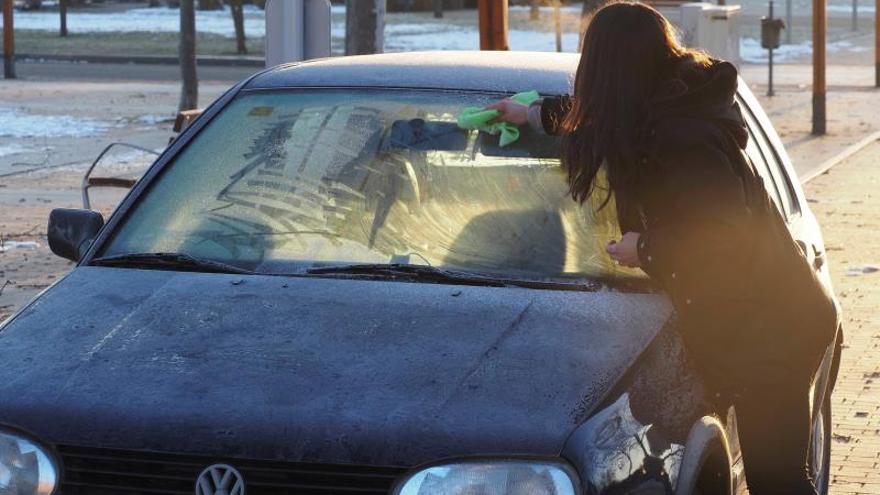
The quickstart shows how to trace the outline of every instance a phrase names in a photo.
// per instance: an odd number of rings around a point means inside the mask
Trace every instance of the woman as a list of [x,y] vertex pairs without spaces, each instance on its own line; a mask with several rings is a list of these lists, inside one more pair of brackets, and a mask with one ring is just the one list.
[[[500,119],[564,135],[562,159],[572,197],[581,203],[592,194],[601,194],[606,201],[613,194],[623,237],[607,246],[608,255],[624,266],[639,267],[665,288],[675,306],[684,340],[718,406],[735,405],[748,486],[752,495],[816,495],[806,466],[810,434],[809,385],[823,354],[838,332],[838,314],[835,300],[819,280],[788,231],[784,221],[743,152],[749,136],[735,98],[738,74],[734,66],[680,46],[668,21],[655,9],[636,3],[614,3],[597,12],[586,32],[572,98],[547,98],[529,107],[507,100],[489,106],[501,112]],[[605,168],[610,192],[597,185],[597,173]]]

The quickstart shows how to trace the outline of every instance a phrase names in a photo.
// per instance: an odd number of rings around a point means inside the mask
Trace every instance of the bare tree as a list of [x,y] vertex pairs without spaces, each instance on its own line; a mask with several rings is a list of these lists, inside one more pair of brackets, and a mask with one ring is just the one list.
[[443,9],[443,0],[433,0],[433,6],[434,18],[442,18],[444,14]]
[[540,16],[540,8],[541,0],[530,0],[530,20],[535,21],[539,20]]
[[384,19],[386,8],[386,0],[346,0],[346,55],[381,53],[384,48]]
[[60,37],[65,37],[68,35],[67,22],[67,14],[68,0],[59,0],[60,26]]
[[196,51],[195,0],[180,0],[180,29],[179,56],[182,86],[179,110],[188,110],[198,108],[198,81],[196,67]]
[[236,39],[237,51],[238,54],[247,54],[246,39],[244,23],[243,6],[243,0],[229,0],[230,10],[232,15],[234,26]]

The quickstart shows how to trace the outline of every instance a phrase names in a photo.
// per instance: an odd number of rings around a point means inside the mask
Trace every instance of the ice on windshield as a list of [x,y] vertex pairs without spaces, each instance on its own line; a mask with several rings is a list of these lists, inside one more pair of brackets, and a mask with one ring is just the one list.
[[156,181],[115,235],[104,255],[149,252],[179,252],[270,273],[301,272],[309,267],[350,263],[410,263],[537,279],[629,274],[612,263],[604,253],[605,242],[619,236],[612,206],[598,211],[598,201],[581,207],[568,198],[558,157],[547,153],[558,148],[554,138],[523,132],[522,141],[505,150],[497,146],[497,137],[459,130],[453,125],[457,114],[463,107],[488,104],[494,98],[478,95],[429,92],[308,90],[253,93],[240,97],[211,122]]

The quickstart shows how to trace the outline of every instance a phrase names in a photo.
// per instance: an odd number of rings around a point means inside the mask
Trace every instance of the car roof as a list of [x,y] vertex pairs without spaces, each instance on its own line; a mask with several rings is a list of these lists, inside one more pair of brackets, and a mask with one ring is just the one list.
[[432,51],[382,54],[326,58],[277,66],[257,75],[246,85],[244,89],[261,89],[303,87],[388,87],[459,90],[513,93],[534,90],[542,94],[570,94],[579,55],[574,53],[496,51]]

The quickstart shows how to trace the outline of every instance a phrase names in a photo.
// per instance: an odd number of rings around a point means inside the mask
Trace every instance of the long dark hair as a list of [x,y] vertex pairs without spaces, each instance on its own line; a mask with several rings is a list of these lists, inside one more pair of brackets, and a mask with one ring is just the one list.
[[621,2],[610,4],[597,11],[585,32],[581,57],[576,76],[572,104],[562,123],[563,137],[563,166],[568,176],[569,193],[577,201],[583,203],[597,188],[597,174],[605,166],[609,188],[602,204],[604,208],[614,192],[618,213],[621,217],[631,214],[634,206],[633,185],[638,174],[639,156],[637,148],[637,133],[649,99],[656,90],[659,82],[674,75],[683,62],[706,66],[712,61],[700,52],[683,47],[676,38],[675,30],[666,18],[652,7],[639,3]]

